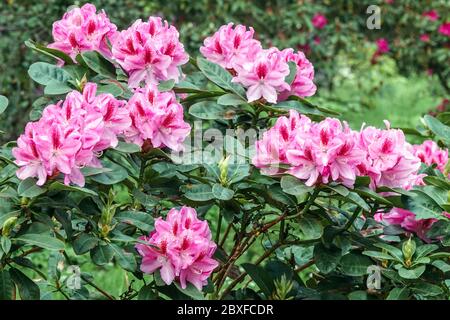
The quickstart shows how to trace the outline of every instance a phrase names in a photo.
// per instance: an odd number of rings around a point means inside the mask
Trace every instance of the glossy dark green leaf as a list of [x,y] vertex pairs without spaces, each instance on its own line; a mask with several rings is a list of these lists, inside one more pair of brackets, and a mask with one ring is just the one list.
[[40,290],[37,284],[22,272],[15,268],[10,268],[9,272],[12,279],[18,288],[19,294],[22,300],[40,300]]

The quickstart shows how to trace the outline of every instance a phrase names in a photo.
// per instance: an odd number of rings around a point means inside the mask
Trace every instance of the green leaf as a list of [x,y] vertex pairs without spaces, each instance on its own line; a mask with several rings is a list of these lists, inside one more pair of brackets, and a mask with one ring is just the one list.
[[441,122],[435,118],[429,115],[425,115],[424,118],[425,123],[432,132],[439,138],[447,144],[450,144],[450,127],[445,125]]
[[141,151],[141,147],[133,143],[128,143],[121,141],[120,140],[118,144],[114,149],[116,150],[123,153],[134,153],[139,152]]
[[136,201],[142,205],[147,208],[152,208],[158,204],[158,199],[157,199],[151,195],[147,194],[143,192],[138,189],[136,189],[133,191],[133,195]]
[[141,288],[138,295],[138,300],[157,300],[158,298],[158,297],[155,292],[152,285],[146,285]]
[[404,267],[401,267],[398,271],[398,273],[402,278],[407,279],[417,279],[425,272],[426,268],[425,264],[420,266],[412,269],[408,269]]
[[228,200],[232,199],[234,195],[234,191],[228,188],[226,188],[221,185],[216,183],[217,184],[214,184],[212,188],[212,192],[215,198],[221,200]]
[[373,245],[384,250],[398,261],[401,262],[403,261],[403,254],[401,250],[400,249],[388,244],[381,242],[377,243],[376,243]]
[[423,257],[427,256],[431,253],[435,251],[440,248],[437,245],[433,244],[426,244],[421,246],[420,246],[416,249],[414,257],[414,259],[419,259]]
[[228,183],[231,184],[241,181],[241,180],[250,175],[250,165],[243,163],[238,163],[234,164],[230,164],[228,167],[228,173],[227,175]]
[[326,274],[334,270],[337,266],[341,258],[341,250],[335,249],[329,249],[325,248],[322,244],[317,244],[314,248],[314,253],[315,263],[318,269],[325,274]]
[[8,254],[11,248],[11,241],[8,237],[4,236],[2,236],[0,240],[1,248],[2,249],[4,254]]
[[90,251],[90,255],[93,262],[97,265],[101,266],[106,264],[110,262],[114,255],[114,253],[112,249],[109,245],[99,245]]
[[289,70],[289,75],[285,78],[285,82],[289,84],[290,85],[292,84],[296,76],[297,72],[297,65],[294,61],[290,61],[288,62]]
[[309,240],[318,239],[322,236],[323,232],[323,227],[321,223],[316,219],[309,217],[302,217],[298,222],[298,227],[301,234],[301,240]]
[[65,246],[64,242],[61,241],[56,238],[49,235],[43,234],[25,234],[13,240],[15,240],[24,242],[27,244],[34,245],[45,249],[52,250],[63,250]]
[[396,260],[395,258],[390,255],[386,253],[377,251],[373,251],[367,250],[368,251],[363,251],[363,254],[378,260]]
[[21,181],[18,187],[18,192],[19,196],[30,198],[36,197],[46,192],[47,191],[43,188],[36,185],[36,180],[32,178],[28,178],[26,179]]
[[433,176],[427,176],[422,179],[429,185],[433,185],[444,189],[450,189],[450,184],[448,181],[448,179],[441,178]]
[[12,298],[12,294],[14,289],[12,280],[11,279],[9,272],[3,269],[4,270],[0,270],[0,300],[11,300]]
[[148,232],[152,231],[154,227],[153,228],[154,220],[153,218],[149,213],[137,211],[123,211],[116,214],[114,218],[121,222],[132,225],[143,231]]
[[43,62],[36,62],[31,65],[28,70],[29,76],[36,82],[43,85],[47,85],[52,82],[61,83],[66,83],[70,79],[70,75],[65,71],[61,68],[51,64]]
[[181,288],[181,287],[176,281],[175,284],[176,288],[182,292],[184,294],[194,299],[195,300],[204,300],[204,296],[202,292],[197,289],[196,287],[189,283],[187,285],[185,289]]
[[347,196],[346,198],[363,209],[364,210],[368,212],[372,211],[366,201],[360,197],[357,193],[353,192],[350,192]]
[[137,267],[137,265],[135,257],[132,253],[126,251],[118,246],[114,244],[109,244],[110,247],[114,255],[116,260],[121,267],[126,270],[132,272],[136,271]]
[[442,214],[442,208],[428,195],[418,190],[412,190],[411,193],[413,196],[408,197],[406,196],[402,196],[402,201],[405,205],[406,209],[416,214],[416,220],[427,219],[431,218],[442,219],[446,219]]
[[408,299],[410,295],[410,290],[406,287],[402,287],[404,288],[394,288],[390,291],[388,297],[387,295],[386,300],[408,300]]
[[184,192],[184,196],[189,199],[195,201],[208,201],[214,199],[215,197],[210,186],[206,184],[192,184],[194,185],[189,185],[183,186],[181,191]]
[[367,187],[359,187],[354,189],[354,192],[358,193],[360,195],[370,198],[374,199],[377,203],[392,206],[393,204],[388,200],[378,194],[369,188]]
[[227,119],[231,119],[235,116],[235,111],[231,108],[222,106],[212,101],[203,101],[193,104],[189,109],[189,114],[197,118],[207,120]]
[[69,65],[74,63],[71,57],[66,54],[63,52],[56,49],[50,48],[48,48],[35,42],[31,40],[28,40],[24,42],[26,46],[36,51],[37,52],[42,53],[48,56],[57,60],[61,60],[64,61],[65,65]]
[[116,184],[124,180],[128,177],[128,173],[124,167],[120,166],[109,160],[105,159],[102,162],[104,167],[105,167],[112,170],[108,172],[105,172],[92,176],[91,179],[101,184],[107,185],[111,185]]
[[211,62],[201,57],[197,57],[197,64],[202,73],[211,81],[220,87],[224,89],[232,92],[244,99],[245,95],[244,89],[240,86],[231,82],[232,78],[231,74],[224,69],[218,65]]
[[164,92],[172,90],[175,84],[175,81],[172,79],[169,80],[160,82],[158,85],[158,89],[160,92]]
[[107,93],[108,93],[114,96],[115,97],[117,97],[123,94],[124,90],[119,86],[116,84],[111,84],[102,85],[98,86],[96,94]]
[[82,53],[81,52],[81,57],[88,67],[97,73],[107,78],[116,79],[116,69],[114,65],[109,61],[105,59],[102,55],[95,51],[87,51]]
[[297,111],[302,114],[309,116],[314,116],[320,119],[322,119],[327,115],[322,112],[316,108],[300,103],[302,102],[291,100],[285,100],[287,101],[283,101],[271,106],[273,108],[279,110],[285,111],[287,112],[292,109]]
[[271,296],[275,289],[273,279],[270,275],[265,269],[260,266],[255,265],[250,263],[245,263],[241,265],[247,273],[255,283],[265,295],[268,299]]
[[57,181],[55,181],[49,186],[49,190],[54,191],[62,191],[79,192],[87,194],[94,196],[98,196],[98,194],[94,191],[86,188],[68,185],[66,185]]
[[350,254],[345,255],[341,258],[340,262],[343,273],[350,276],[362,276],[367,274],[367,270],[369,266],[373,265],[372,261],[368,258],[364,256],[359,255],[350,253]]
[[281,187],[284,192],[288,194],[296,196],[300,196],[304,195],[313,191],[315,189],[312,187],[306,186],[301,180],[295,177],[290,175],[286,175],[281,178]]
[[9,272],[12,279],[17,286],[20,296],[22,300],[40,300],[40,290],[38,286],[34,281],[30,279],[23,273],[19,270],[14,268],[10,268]]
[[0,96],[0,115],[5,111],[7,107],[9,102],[7,98],[5,96],[1,95]]
[[49,95],[59,95],[67,93],[73,90],[70,86],[65,83],[60,82],[51,80],[45,87],[44,90],[44,94]]
[[413,292],[420,295],[424,297],[431,296],[436,296],[440,295],[444,293],[443,289],[439,286],[431,283],[425,282],[422,282],[418,283],[414,283],[410,288]]
[[445,273],[450,272],[450,265],[445,262],[441,260],[436,260],[432,262],[432,265],[440,270]]
[[73,243],[73,247],[74,251],[77,255],[81,255],[89,251],[97,246],[99,241],[97,238],[89,234],[85,233],[81,233],[74,239]]
[[217,101],[218,104],[224,106],[236,106],[241,105],[247,103],[247,101],[243,99],[239,96],[235,94],[231,93],[227,93],[219,97]]

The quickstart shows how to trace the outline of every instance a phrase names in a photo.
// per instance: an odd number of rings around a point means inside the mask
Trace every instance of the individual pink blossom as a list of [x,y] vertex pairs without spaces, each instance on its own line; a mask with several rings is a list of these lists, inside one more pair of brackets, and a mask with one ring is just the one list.
[[289,67],[280,51],[274,47],[270,49],[261,51],[255,59],[247,62],[237,69],[237,75],[232,80],[231,82],[240,83],[247,88],[247,97],[249,103],[263,98],[270,103],[277,103],[278,93],[283,91],[290,90],[290,86],[286,83],[285,79],[289,74]]
[[414,153],[420,160],[422,162],[429,166],[433,164],[437,164],[437,169],[444,173],[446,166],[448,162],[448,149],[441,149],[434,141],[430,140],[426,140],[426,141],[419,145],[414,145],[413,147]]
[[314,27],[318,29],[322,29],[327,25],[328,21],[325,16],[319,13],[316,13],[313,17],[311,21]]
[[430,40],[430,36],[427,34],[423,34],[421,35],[420,35],[419,39],[421,40],[419,41],[425,42],[429,42]]
[[126,107],[128,110],[132,120],[132,125],[125,131],[126,140],[141,146],[147,141],[151,146],[156,148],[163,147],[168,147],[173,150],[180,151],[183,149],[183,142],[190,132],[190,125],[184,121],[183,107],[177,102],[174,92],[159,92],[155,85],[149,84],[144,88],[138,89],[129,101]]
[[389,42],[384,38],[381,38],[376,41],[377,48],[377,52],[380,54],[383,54],[389,52],[390,48],[389,46]]
[[446,22],[446,23],[441,24],[438,30],[438,32],[445,36],[450,37],[450,22]]
[[260,42],[254,38],[254,31],[251,27],[247,30],[246,26],[240,25],[234,26],[233,22],[228,24],[221,26],[217,32],[212,36],[205,39],[204,44],[200,49],[200,51],[206,59],[221,66],[226,69],[235,69],[237,65],[242,65],[242,64],[253,60],[262,49]]
[[138,253],[142,256],[141,271],[145,273],[153,273],[159,270],[162,279],[168,286],[174,281],[178,281],[183,289],[187,287],[187,283],[192,283],[199,291],[207,284],[207,280],[214,269],[218,266],[218,262],[212,258],[217,246],[211,239],[211,233],[207,222],[198,219],[195,209],[184,206],[179,210],[174,208],[169,211],[165,220],[160,217],[155,221],[155,230],[147,237],[142,237],[139,239],[148,243],[148,245],[139,242],[136,246]]
[[[397,208],[393,208],[392,210],[386,213],[377,213],[374,217],[376,221],[380,222],[384,222],[390,225],[398,225],[409,232],[413,232],[419,237],[423,240],[427,242],[431,242],[431,240],[426,234],[431,228],[434,223],[439,220],[434,218],[426,219],[421,219],[417,220],[415,213],[412,212],[405,209]],[[450,216],[447,212],[443,212],[443,215],[450,219]]]
[[423,12],[422,16],[426,18],[431,21],[435,21],[439,19],[439,15],[437,11],[435,10],[428,10],[430,11]]
[[296,63],[297,67],[297,71],[294,79],[290,86],[290,90],[283,91],[279,95],[279,100],[286,100],[289,96],[294,95],[302,97],[308,97],[314,95],[317,89],[317,88],[313,81],[314,79],[314,68],[312,64],[306,57],[304,53],[300,52],[294,53],[293,49],[286,49],[281,52],[286,62],[292,61]]
[[179,39],[179,34],[177,30],[174,26],[170,26],[167,21],[163,21],[160,17],[149,17],[148,21],[137,20],[133,25],[126,30],[117,33],[112,40],[112,54],[114,59],[122,66],[129,76],[128,85],[133,88],[139,87],[141,82],[156,84],[161,81],[172,80],[178,82],[181,75],[179,67],[187,62],[189,58],[185,51],[183,46]]
[[48,45],[49,48],[57,49],[67,54],[74,59],[80,53],[86,51],[98,51],[108,57],[111,55],[107,42],[113,37],[116,32],[117,28],[109,19],[103,10],[97,13],[94,5],[88,3],[79,8],[75,8],[65,13],[62,19],[53,23],[53,38],[54,42]]
[[43,111],[42,117],[36,122],[31,122],[27,124],[25,131],[17,140],[17,147],[12,150],[15,159],[15,163],[20,167],[16,175],[21,179],[32,177],[38,178],[37,185],[43,185],[49,177],[51,179],[63,173],[65,184],[75,183],[80,186],[84,186],[85,180],[80,168],[87,167],[102,167],[97,157],[104,150],[111,147],[116,147],[118,143],[118,136],[122,135],[125,129],[131,125],[131,119],[125,106],[125,102],[114,98],[111,94],[104,93],[96,95],[97,85],[93,83],[86,83],[82,93],[75,91],[69,92],[64,101],[60,101],[56,104],[47,106]]

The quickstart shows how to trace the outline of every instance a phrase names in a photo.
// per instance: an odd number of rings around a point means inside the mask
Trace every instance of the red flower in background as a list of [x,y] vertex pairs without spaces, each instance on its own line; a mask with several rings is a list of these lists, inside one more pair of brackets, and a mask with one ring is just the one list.
[[423,13],[422,16],[430,20],[431,21],[435,21],[439,19],[439,15],[437,11],[435,10],[430,10]]
[[313,16],[312,21],[313,26],[318,29],[322,29],[327,25],[328,21],[325,16],[319,13],[318,13]]
[[449,37],[450,37],[450,22],[446,22],[441,25],[440,26],[438,30],[441,34],[446,36]]

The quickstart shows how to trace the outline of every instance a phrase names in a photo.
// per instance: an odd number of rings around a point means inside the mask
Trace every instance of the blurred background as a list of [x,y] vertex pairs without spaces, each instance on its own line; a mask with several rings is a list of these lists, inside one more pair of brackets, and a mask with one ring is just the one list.
[[[121,29],[128,27],[137,18],[145,19],[150,15],[162,16],[179,29],[181,38],[188,52],[195,57],[205,37],[214,33],[221,25],[231,22],[252,26],[265,46],[276,46],[281,49],[288,47],[303,51],[315,67],[318,92],[309,100],[342,113],[341,118],[348,121],[353,128],[359,128],[363,122],[379,126],[383,126],[382,119],[389,119],[394,127],[415,127],[423,114],[442,115],[449,111],[450,63],[450,2],[446,0],[423,1],[411,0],[341,0],[328,1],[286,0],[253,1],[239,0],[184,0],[178,1],[156,0],[91,0],[100,9],[104,9],[112,21]],[[0,94],[7,96],[11,104],[0,117],[0,143],[13,140],[22,132],[34,102],[42,93],[42,87],[32,81],[27,74],[28,67],[34,62],[45,58],[25,47],[24,41],[30,39],[45,45],[52,41],[52,23],[61,18],[67,8],[73,5],[82,6],[86,1],[52,0],[0,0]],[[118,295],[125,290],[133,280],[122,270],[111,265],[96,267],[80,256],[77,264],[83,265],[83,271],[96,271],[96,281],[108,292]],[[35,257],[44,266],[50,265],[54,259],[46,253]],[[380,22],[380,29],[369,29],[367,23],[371,16],[373,22]],[[368,11],[370,5],[376,5]]]

